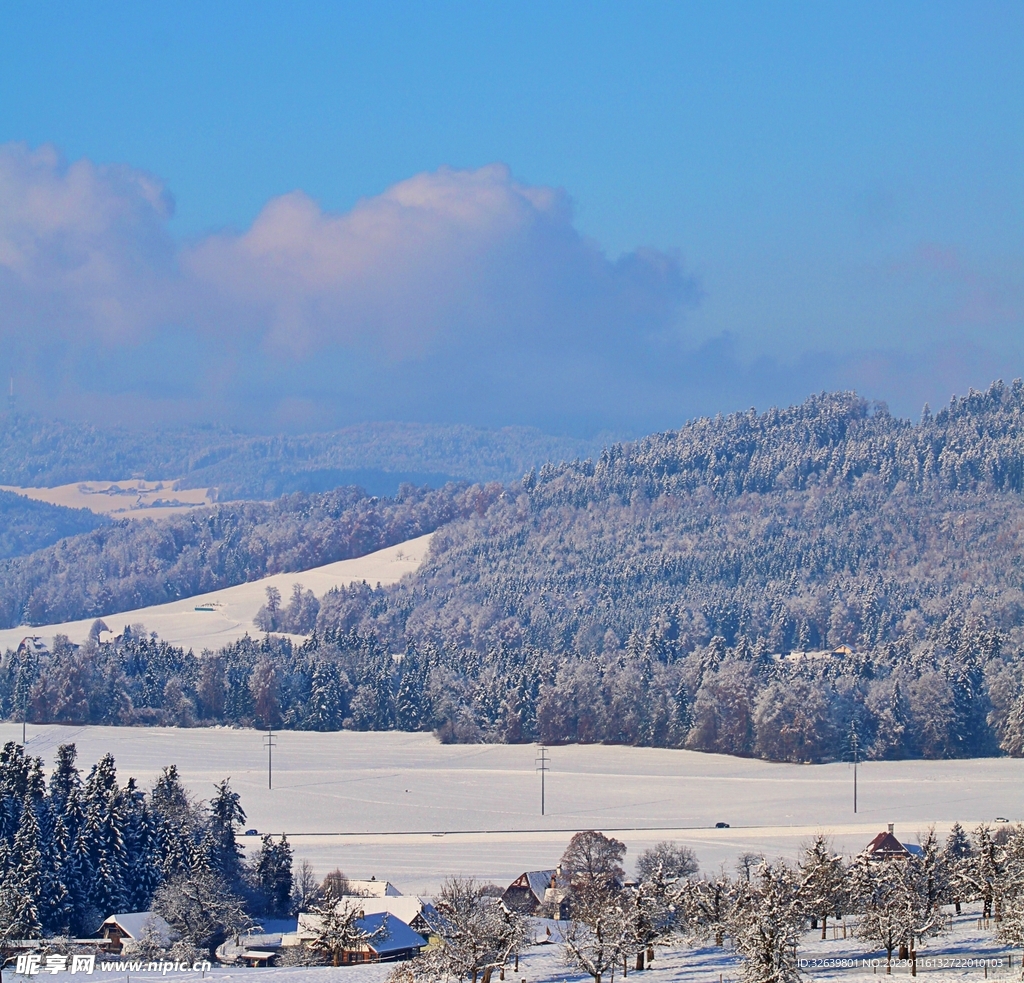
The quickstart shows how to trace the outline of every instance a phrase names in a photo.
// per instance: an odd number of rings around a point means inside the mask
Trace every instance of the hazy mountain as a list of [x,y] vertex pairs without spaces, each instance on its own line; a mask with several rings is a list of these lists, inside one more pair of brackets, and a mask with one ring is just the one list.
[[219,428],[166,429],[146,432],[119,428],[100,429],[92,426],[9,413],[0,416],[0,485],[51,486],[85,480],[113,480],[138,476],[150,479],[180,479],[183,487],[216,487],[220,501],[246,498],[269,500],[294,491],[321,492],[345,485],[359,485],[372,494],[392,496],[403,482],[438,487],[449,480],[512,481],[548,460],[569,459],[598,452],[603,443],[553,436],[524,426],[489,430],[474,427],[392,423],[365,423],[322,434],[268,436],[250,435]]

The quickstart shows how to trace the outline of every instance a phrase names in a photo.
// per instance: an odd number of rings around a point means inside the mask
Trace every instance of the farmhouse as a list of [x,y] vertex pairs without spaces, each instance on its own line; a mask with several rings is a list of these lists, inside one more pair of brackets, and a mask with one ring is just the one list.
[[861,853],[870,860],[879,861],[898,859],[905,859],[921,853],[921,848],[915,845],[909,846],[903,844],[894,836],[894,824],[889,823],[887,830],[876,835]]
[[97,931],[97,935],[107,943],[106,947],[110,952],[121,953],[126,941],[137,941],[147,937],[155,936],[164,947],[168,947],[176,936],[171,927],[160,915],[150,911],[114,914],[105,919]]
[[17,648],[17,656],[21,658],[28,656],[44,657],[50,654],[48,646],[44,642],[39,636],[27,636],[22,639]]
[[[354,919],[353,926],[366,937],[365,941],[349,949],[345,949],[340,955],[340,965],[406,960],[417,955],[427,944],[427,940],[399,918],[384,911],[373,913],[366,913],[361,910],[360,917]],[[322,923],[321,916],[313,913],[299,913],[296,934],[283,936],[282,946],[307,945],[319,935]],[[367,899],[359,898],[360,904]]]
[[543,905],[560,907],[565,898],[569,885],[560,868],[546,870],[525,872],[513,881],[501,896],[501,900],[510,910],[529,915],[535,914]]

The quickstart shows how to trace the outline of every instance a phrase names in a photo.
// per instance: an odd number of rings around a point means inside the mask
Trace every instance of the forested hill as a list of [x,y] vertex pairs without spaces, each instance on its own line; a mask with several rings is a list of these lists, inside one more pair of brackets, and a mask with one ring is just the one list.
[[108,524],[110,520],[85,509],[73,509],[32,500],[17,494],[0,491],[0,560],[28,554],[51,545],[64,537],[74,536]]
[[104,612],[114,591],[119,605],[180,596],[280,569],[290,571],[437,528],[430,555],[416,575],[388,589],[358,585],[322,597],[313,635],[299,649],[269,636],[202,658],[135,636],[77,652],[64,645],[42,659],[8,656],[0,667],[0,711],[52,722],[214,723],[311,728],[435,730],[446,741],[604,741],[689,748],[794,761],[822,761],[855,753],[874,758],[1024,755],[1024,427],[1024,386],[1016,383],[972,394],[913,424],[851,394],[822,394],[794,408],[695,421],[678,431],[610,447],[596,460],[546,465],[514,485],[405,492],[398,500],[371,500],[356,492],[292,497],[274,505],[203,510],[165,524],[99,530],[56,547],[0,566],[5,596],[17,599],[3,619],[71,617],[56,604],[72,599],[76,617]]
[[612,446],[597,461],[545,466],[538,477],[528,476],[525,483],[537,504],[607,500],[611,495],[656,497],[707,489],[722,497],[850,482],[865,475],[875,475],[890,490],[902,482],[912,489],[1015,491],[1024,490],[1024,385],[1018,379],[1010,387],[995,382],[986,393],[970,392],[933,416],[926,407],[919,425],[891,416],[883,405],[874,405],[852,393],[820,394],[798,406],[694,421],[678,431],[653,435],[635,443]]
[[[971,732],[914,738],[921,753],[983,753],[1004,737],[983,725],[990,707],[984,665],[999,652],[999,668],[1016,667],[1015,644],[1024,619],[1023,386],[1017,383],[970,395],[913,425],[851,394],[821,394],[794,408],[695,421],[681,430],[610,448],[597,460],[549,466],[526,476],[519,491],[495,502],[485,514],[451,524],[437,535],[430,559],[412,580],[381,591],[352,589],[329,594],[320,608],[319,631],[326,636],[352,631],[379,636],[390,646],[445,654],[468,681],[498,671],[496,690],[514,692],[539,715],[542,689],[562,699],[547,738],[674,742],[750,754],[756,746],[753,704],[777,675],[823,676],[834,694],[837,676],[853,674],[844,685],[885,704],[904,669],[903,701],[926,669],[971,695],[970,713],[983,722]],[[707,688],[735,658],[749,714],[726,712],[703,733],[653,737],[624,722],[611,686],[646,693],[668,707],[722,704]],[[843,644],[859,654],[845,659],[770,659],[779,653],[833,649]],[[836,756],[838,737],[781,756]],[[823,719],[850,721],[822,696]],[[483,734],[504,727],[472,718]],[[876,714],[862,725],[874,733]],[[933,691],[928,705],[943,704]]]
[[486,508],[502,488],[451,484],[437,491],[407,487],[394,499],[370,497],[360,489],[348,487],[317,495],[293,494],[271,503],[246,502],[202,508],[158,522],[123,520],[26,556],[0,563],[0,625],[41,624],[97,617],[219,589],[281,572],[299,571],[334,561],[359,556],[425,534],[454,519]]
[[[451,526],[437,539],[432,557],[412,583],[388,591],[390,627],[410,614],[413,636],[445,640],[452,624],[473,625],[463,642],[482,648],[517,637],[558,650],[600,648],[607,629],[621,640],[669,616],[686,648],[720,635],[728,642],[761,640],[774,652],[842,644],[861,647],[895,641],[908,633],[908,612],[929,625],[958,605],[965,613],[973,602],[1000,625],[1016,624],[1023,509],[1019,492],[1024,472],[1024,387],[1017,383],[969,396],[914,425],[847,393],[816,396],[796,408],[697,421],[679,431],[609,448],[597,460],[549,465],[524,477],[520,494],[503,497],[484,515]],[[347,623],[353,617],[340,597],[333,599]]]

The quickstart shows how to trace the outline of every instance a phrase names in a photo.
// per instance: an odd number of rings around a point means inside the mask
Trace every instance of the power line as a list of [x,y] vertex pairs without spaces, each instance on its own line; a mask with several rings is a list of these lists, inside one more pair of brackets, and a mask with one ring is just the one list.
[[549,760],[547,757],[547,748],[542,745],[539,748],[539,757],[535,759],[536,770],[540,772],[541,778],[541,815],[545,815],[545,777],[548,770]]

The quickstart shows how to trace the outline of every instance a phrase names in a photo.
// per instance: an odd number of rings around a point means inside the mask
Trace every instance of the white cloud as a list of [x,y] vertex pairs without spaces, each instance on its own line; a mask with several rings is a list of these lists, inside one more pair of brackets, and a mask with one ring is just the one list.
[[[696,288],[672,255],[642,249],[613,261],[574,228],[570,200],[562,190],[521,184],[499,163],[471,171],[446,168],[412,177],[342,214],[325,211],[300,190],[271,200],[242,233],[222,232],[182,246],[167,231],[173,203],[158,179],[125,166],[98,166],[84,159],[68,165],[51,146],[34,151],[16,143],[0,147],[0,303],[8,314],[0,325],[10,370],[25,376],[32,364],[60,374],[69,389],[146,394],[216,401],[219,413],[237,417],[255,403],[305,399],[321,404],[320,417],[342,419],[366,413],[521,419],[524,399],[551,403],[593,399],[595,383],[641,365],[677,326],[680,308],[696,298]],[[388,402],[382,394],[401,389],[401,400]],[[191,372],[201,348],[201,376]]]
[[269,347],[301,355],[323,346],[346,346],[393,361],[414,360],[449,344],[507,344],[513,341],[609,342],[616,333],[635,338],[637,317],[647,317],[646,330],[661,329],[688,288],[674,261],[657,253],[637,253],[626,263],[613,264],[574,230],[568,200],[562,191],[520,185],[501,164],[472,171],[443,169],[411,178],[341,214],[326,213],[300,191],[270,201],[245,234],[212,236],[187,253],[185,267],[220,303],[219,318],[262,328]]
[[167,232],[167,220],[173,212],[173,202],[159,181],[142,172],[121,166],[97,166],[84,159],[68,165],[50,145],[33,151],[23,144],[0,145],[0,301],[8,312],[0,327],[7,341],[23,348],[34,339],[40,342],[59,338],[74,342],[98,341],[111,344],[132,340],[154,320],[159,303],[167,300],[167,281],[172,274],[175,246]]

